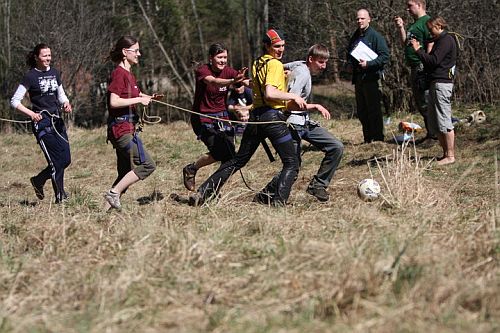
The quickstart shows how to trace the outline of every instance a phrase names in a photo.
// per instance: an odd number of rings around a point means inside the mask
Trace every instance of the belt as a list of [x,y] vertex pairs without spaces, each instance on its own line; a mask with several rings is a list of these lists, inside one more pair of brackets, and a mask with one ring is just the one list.
[[204,115],[200,115],[200,121],[204,124],[208,123],[208,124],[219,121],[217,120],[202,116],[205,115],[211,117],[213,117],[225,119],[229,119],[229,115],[227,111],[225,110],[223,111],[222,111],[214,113],[204,113],[202,114]]
[[228,131],[232,130],[233,127],[228,123],[220,121],[213,121],[215,122],[207,123],[202,123],[202,127],[203,125],[204,127],[221,131]]
[[117,124],[125,122],[129,122],[134,124],[138,122],[139,119],[137,115],[133,114],[135,115],[125,115],[112,118],[109,120],[108,118],[108,126],[111,127]]
[[284,112],[280,109],[275,109],[269,106],[264,106],[262,107],[256,108],[251,110],[250,115],[256,117],[256,118],[258,121],[258,117],[268,112],[278,113],[282,113]]

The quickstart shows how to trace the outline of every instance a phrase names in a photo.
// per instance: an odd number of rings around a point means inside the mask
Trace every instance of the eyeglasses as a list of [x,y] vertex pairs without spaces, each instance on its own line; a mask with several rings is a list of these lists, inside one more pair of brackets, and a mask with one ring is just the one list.
[[140,49],[125,49],[126,51],[130,51],[136,53],[137,55],[140,51]]

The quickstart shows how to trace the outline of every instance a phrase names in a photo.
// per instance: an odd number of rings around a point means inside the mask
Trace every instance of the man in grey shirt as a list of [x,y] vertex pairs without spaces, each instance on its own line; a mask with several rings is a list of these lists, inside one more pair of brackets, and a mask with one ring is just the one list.
[[[316,122],[309,119],[309,111],[316,110],[320,112],[325,119],[330,119],[330,115],[327,109],[319,104],[310,104],[309,100],[312,88],[312,82],[311,75],[318,75],[325,69],[329,56],[329,52],[326,46],[319,44],[315,44],[309,50],[307,56],[306,61],[297,61],[285,64],[285,71],[288,71],[288,92],[296,94],[300,96],[307,101],[307,111],[291,111],[289,116],[287,122],[293,126],[292,135],[293,136],[300,162],[301,150],[301,141],[302,139],[308,142],[318,149],[325,153],[324,157],[317,173],[310,182],[306,192],[316,197],[319,201],[324,202],[329,200],[329,194],[326,190],[332,179],[343,155],[343,144],[324,128]],[[265,201],[265,197],[273,192],[273,181],[255,196],[254,201]]]

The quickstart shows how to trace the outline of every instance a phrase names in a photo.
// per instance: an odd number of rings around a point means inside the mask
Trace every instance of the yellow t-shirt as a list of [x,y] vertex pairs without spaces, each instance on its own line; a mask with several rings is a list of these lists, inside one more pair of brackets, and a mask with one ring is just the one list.
[[267,105],[274,109],[283,109],[287,106],[285,101],[265,100],[262,94],[264,94],[266,85],[271,85],[284,92],[286,92],[286,82],[283,65],[278,59],[274,58],[270,55],[267,54],[254,61],[252,68],[253,86],[252,90],[253,92],[253,107],[258,108]]

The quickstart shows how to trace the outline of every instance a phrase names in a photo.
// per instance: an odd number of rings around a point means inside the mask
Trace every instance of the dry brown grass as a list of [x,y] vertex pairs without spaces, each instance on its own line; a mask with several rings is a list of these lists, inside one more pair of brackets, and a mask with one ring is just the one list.
[[[73,198],[65,206],[55,206],[47,199],[38,204],[27,179],[45,164],[32,136],[23,134],[2,135],[0,164],[3,178],[0,195],[0,332],[424,332],[493,332],[499,330],[499,202],[495,160],[500,139],[491,133],[498,129],[498,117],[482,127],[460,129],[457,164],[437,169],[430,160],[440,152],[436,145],[399,148],[391,143],[362,144],[359,122],[348,117],[325,124],[345,143],[345,156],[330,189],[332,200],[322,205],[305,193],[305,189],[321,158],[321,152],[305,152],[302,169],[291,198],[294,205],[285,209],[274,209],[251,203],[252,194],[236,174],[226,186],[218,202],[198,209],[179,204],[167,198],[172,191],[186,196],[181,179],[181,168],[204,151],[202,144],[195,141],[187,123],[148,126],[141,137],[158,162],[158,170],[148,179],[131,188],[123,198],[124,210],[103,214],[101,196],[115,177],[113,150],[105,142],[103,129],[92,130],[70,129],[74,164],[67,170],[67,184]],[[268,163],[260,150],[243,173],[253,188],[261,189],[280,165]],[[356,197],[356,184],[371,174],[382,184],[384,197],[367,204]],[[154,189],[162,193],[165,199],[142,205],[136,200],[150,195]],[[198,180],[205,178],[214,168],[201,171]],[[394,131],[397,123],[387,128]]]

